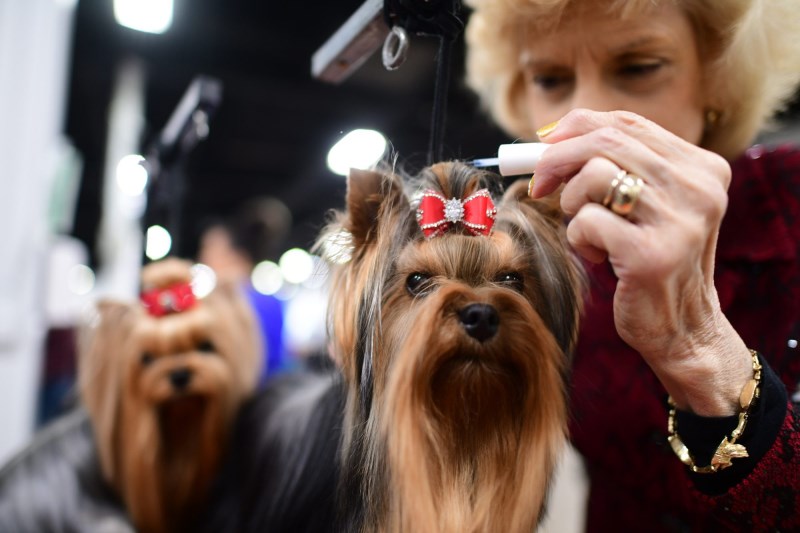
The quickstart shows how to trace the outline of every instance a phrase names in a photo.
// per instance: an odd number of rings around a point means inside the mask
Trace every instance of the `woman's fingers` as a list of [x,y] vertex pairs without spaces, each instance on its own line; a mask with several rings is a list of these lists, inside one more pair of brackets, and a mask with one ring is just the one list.
[[714,154],[705,151],[699,156],[697,147],[671,134],[651,121],[626,112],[597,112],[586,110],[574,110],[567,114],[544,140],[552,144],[542,156],[536,168],[534,186],[530,193],[536,198],[552,193],[561,183],[571,180],[589,160],[595,157],[606,158],[628,172],[643,177],[649,184],[667,188],[677,187],[675,168],[690,161],[697,163],[699,157],[701,166],[717,169],[715,173],[723,180],[722,185],[726,190],[731,176],[725,172],[726,162]]
[[637,241],[640,230],[636,227],[609,210],[597,204],[588,204],[573,218],[567,228],[567,237],[570,244],[581,256],[590,261],[597,263],[601,262],[607,257],[615,257],[622,253],[628,253],[633,244]]
[[550,146],[542,156],[536,167],[535,173],[536,179],[532,193],[534,197],[541,197],[553,191],[562,183],[570,181],[592,159],[601,158],[611,161],[620,169],[646,178],[648,183],[669,186],[669,177],[672,173],[672,164],[639,140],[613,128],[602,128],[579,136],[566,139]]
[[[601,157],[597,157],[589,160],[579,172],[567,182],[561,193],[560,200],[563,212],[573,218],[584,205],[592,203],[614,210],[614,204],[620,207],[619,200],[628,193],[627,199],[630,201],[629,210],[624,216],[629,222],[640,223],[654,223],[658,218],[661,207],[659,203],[664,201],[663,193],[637,176],[626,172],[609,160]],[[639,188],[634,191],[629,188],[633,185]]]
[[585,109],[576,109],[571,111],[559,120],[557,126],[548,132],[543,141],[550,143],[554,143],[604,128],[610,128],[624,133],[639,140],[663,157],[670,157],[681,144],[693,145],[669,133],[659,125],[637,114],[625,111],[602,112]]

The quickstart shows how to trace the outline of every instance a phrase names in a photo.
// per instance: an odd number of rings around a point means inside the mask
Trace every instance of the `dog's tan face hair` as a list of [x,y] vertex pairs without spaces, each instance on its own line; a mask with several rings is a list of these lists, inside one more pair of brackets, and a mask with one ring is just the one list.
[[[85,336],[79,359],[79,381],[82,400],[90,414],[105,476],[120,493],[139,529],[145,531],[165,531],[175,526],[176,514],[183,511],[201,497],[216,468],[228,428],[238,406],[254,391],[261,364],[261,343],[251,312],[235,286],[221,285],[190,309],[158,318],[151,316],[139,303],[102,302],[99,307],[99,324]],[[161,264],[148,265],[143,273],[143,287],[160,287],[187,280],[189,265],[174,259]]]
[[[537,522],[551,470],[565,437],[566,409],[564,386],[567,359],[576,338],[584,282],[579,264],[567,245],[559,213],[553,201],[530,201],[523,181],[512,186],[497,205],[497,218],[491,236],[468,236],[456,226],[442,236],[426,240],[416,223],[413,201],[408,200],[399,177],[355,170],[349,178],[348,209],[327,235],[351,234],[351,260],[335,269],[330,311],[334,354],[349,381],[348,422],[367,443],[345,442],[346,454],[358,453],[367,467],[367,529],[395,531],[531,531]],[[434,188],[446,198],[464,198],[500,179],[457,163],[436,165],[424,171],[416,188]],[[386,455],[385,465],[375,458]]]

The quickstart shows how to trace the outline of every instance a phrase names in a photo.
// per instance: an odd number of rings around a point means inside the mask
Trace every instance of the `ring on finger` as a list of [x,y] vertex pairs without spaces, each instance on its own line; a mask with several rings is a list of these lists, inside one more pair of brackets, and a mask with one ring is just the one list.
[[612,179],[602,204],[616,214],[626,218],[632,212],[639,199],[642,190],[644,186],[644,181],[639,177],[622,170]]
[[605,196],[604,197],[602,203],[603,206],[609,208],[614,197],[614,194],[617,188],[621,181],[628,173],[624,170],[620,170],[612,180],[610,183]]

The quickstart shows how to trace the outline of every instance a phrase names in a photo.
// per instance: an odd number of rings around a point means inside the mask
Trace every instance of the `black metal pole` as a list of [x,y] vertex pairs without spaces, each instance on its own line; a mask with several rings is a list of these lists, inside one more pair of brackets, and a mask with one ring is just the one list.
[[452,46],[452,39],[446,36],[439,36],[439,47],[432,114],[430,140],[428,154],[428,166],[443,159],[444,147],[444,136],[446,125],[448,94],[450,82]]

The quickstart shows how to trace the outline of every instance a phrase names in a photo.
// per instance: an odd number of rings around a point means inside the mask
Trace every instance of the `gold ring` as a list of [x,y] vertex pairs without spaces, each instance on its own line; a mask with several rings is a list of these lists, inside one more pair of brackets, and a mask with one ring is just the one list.
[[627,175],[627,172],[623,170],[620,170],[610,183],[610,184],[602,202],[602,205],[608,209],[610,205],[614,196],[615,191],[623,178]]
[[627,217],[633,210],[639,198],[641,192],[644,186],[644,181],[637,176],[630,174],[622,169],[611,182],[602,205],[608,208],[614,213],[623,217]]

